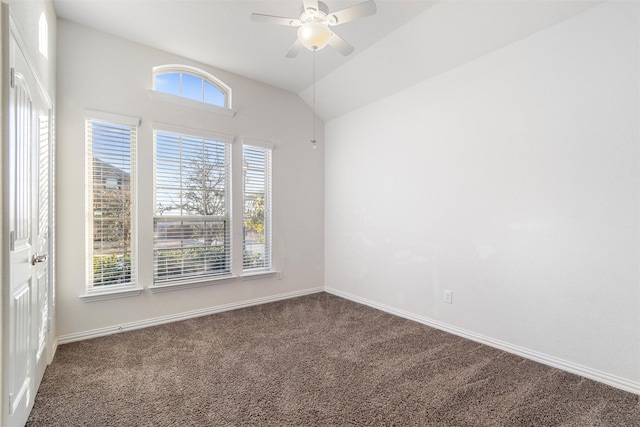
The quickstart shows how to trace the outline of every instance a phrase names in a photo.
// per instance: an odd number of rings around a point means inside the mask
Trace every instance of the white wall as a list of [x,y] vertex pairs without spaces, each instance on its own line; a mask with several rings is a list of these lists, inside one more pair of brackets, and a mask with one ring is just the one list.
[[[380,304],[546,356],[632,385],[640,393],[639,190],[639,14],[637,2],[610,2],[365,107],[325,123],[325,286],[352,297]],[[453,290],[453,304],[443,304],[444,289]]]
[[[292,292],[302,291],[323,286],[323,185],[324,154],[322,145],[316,150],[311,149],[311,111],[297,96],[251,80],[92,30],[67,21],[58,20],[58,144],[57,203],[58,232],[57,295],[58,335],[62,337],[108,327]],[[153,176],[151,121],[211,131],[230,135],[252,137],[273,142],[273,221],[274,267],[283,271],[282,281],[272,278],[229,283],[156,294],[146,291],[136,297],[87,303],[78,299],[85,289],[85,238],[83,228],[85,209],[85,187],[84,112],[86,108],[142,118],[139,134],[139,189],[151,189]],[[219,78],[233,89],[233,107],[238,114],[233,118],[188,108],[181,108],[149,98],[148,91],[152,86],[152,67],[166,64],[184,64],[199,67]],[[140,191],[139,208],[140,285],[148,288],[152,280],[152,235],[153,195],[148,191]],[[242,142],[236,138],[233,149],[238,150]]]

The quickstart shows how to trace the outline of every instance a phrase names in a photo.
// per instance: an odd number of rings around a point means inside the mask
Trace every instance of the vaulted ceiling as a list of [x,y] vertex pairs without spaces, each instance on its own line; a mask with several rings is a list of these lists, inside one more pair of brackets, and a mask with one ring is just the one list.
[[[317,103],[318,116],[326,120],[343,114],[467,62],[601,3],[601,0],[556,1],[532,0],[441,0],[376,0],[377,14],[333,28],[337,33],[355,47],[355,51],[347,57],[328,47],[316,53]],[[61,18],[263,82],[298,94],[309,104],[311,99],[312,69],[312,52],[304,51],[294,59],[283,57],[296,38],[296,28],[251,22],[251,12],[297,18],[301,10],[302,0],[272,1],[206,0],[54,0],[57,15]],[[329,10],[336,11],[364,1],[325,0]]]

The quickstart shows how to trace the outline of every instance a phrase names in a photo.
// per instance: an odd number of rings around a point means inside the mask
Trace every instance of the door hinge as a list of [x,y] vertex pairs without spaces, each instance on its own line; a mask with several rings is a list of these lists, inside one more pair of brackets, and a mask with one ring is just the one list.
[[11,68],[10,71],[10,84],[11,88],[15,88],[15,68]]
[[10,231],[10,236],[9,234],[10,242],[10,251],[14,251],[15,249],[15,231]]
[[12,415],[13,413],[13,405],[14,395],[15,394],[11,393],[9,395],[9,415]]
[[51,318],[47,318],[47,322],[46,327],[47,332],[50,332],[51,330]]

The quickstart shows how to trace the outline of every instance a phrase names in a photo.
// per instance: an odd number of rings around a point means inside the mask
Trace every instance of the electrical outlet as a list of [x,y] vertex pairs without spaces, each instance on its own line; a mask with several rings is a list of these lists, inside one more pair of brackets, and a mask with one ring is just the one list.
[[282,280],[282,271],[277,271],[276,276],[277,280]]
[[452,296],[453,292],[450,290],[444,290],[443,299],[444,303],[451,304],[452,304]]

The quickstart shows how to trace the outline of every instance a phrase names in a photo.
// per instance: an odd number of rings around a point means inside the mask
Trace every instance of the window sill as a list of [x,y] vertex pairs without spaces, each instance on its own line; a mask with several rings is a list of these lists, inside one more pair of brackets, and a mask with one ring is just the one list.
[[263,271],[249,272],[243,273],[240,277],[242,281],[251,280],[261,279],[271,277],[276,277],[279,273],[279,271],[269,270],[265,271]]
[[165,284],[151,286],[149,289],[152,293],[159,293],[191,288],[208,286],[211,285],[225,283],[229,283],[235,281],[237,277],[235,276],[224,276],[212,278],[211,277],[198,280],[169,282]]
[[143,288],[137,287],[127,287],[123,288],[100,291],[89,291],[85,294],[79,296],[81,300],[87,303],[98,301],[137,296],[143,291]]
[[209,104],[174,95],[169,94],[150,89],[149,94],[150,99],[163,101],[187,107],[201,110],[231,117],[235,117],[236,111],[230,108],[217,106],[218,105]]

